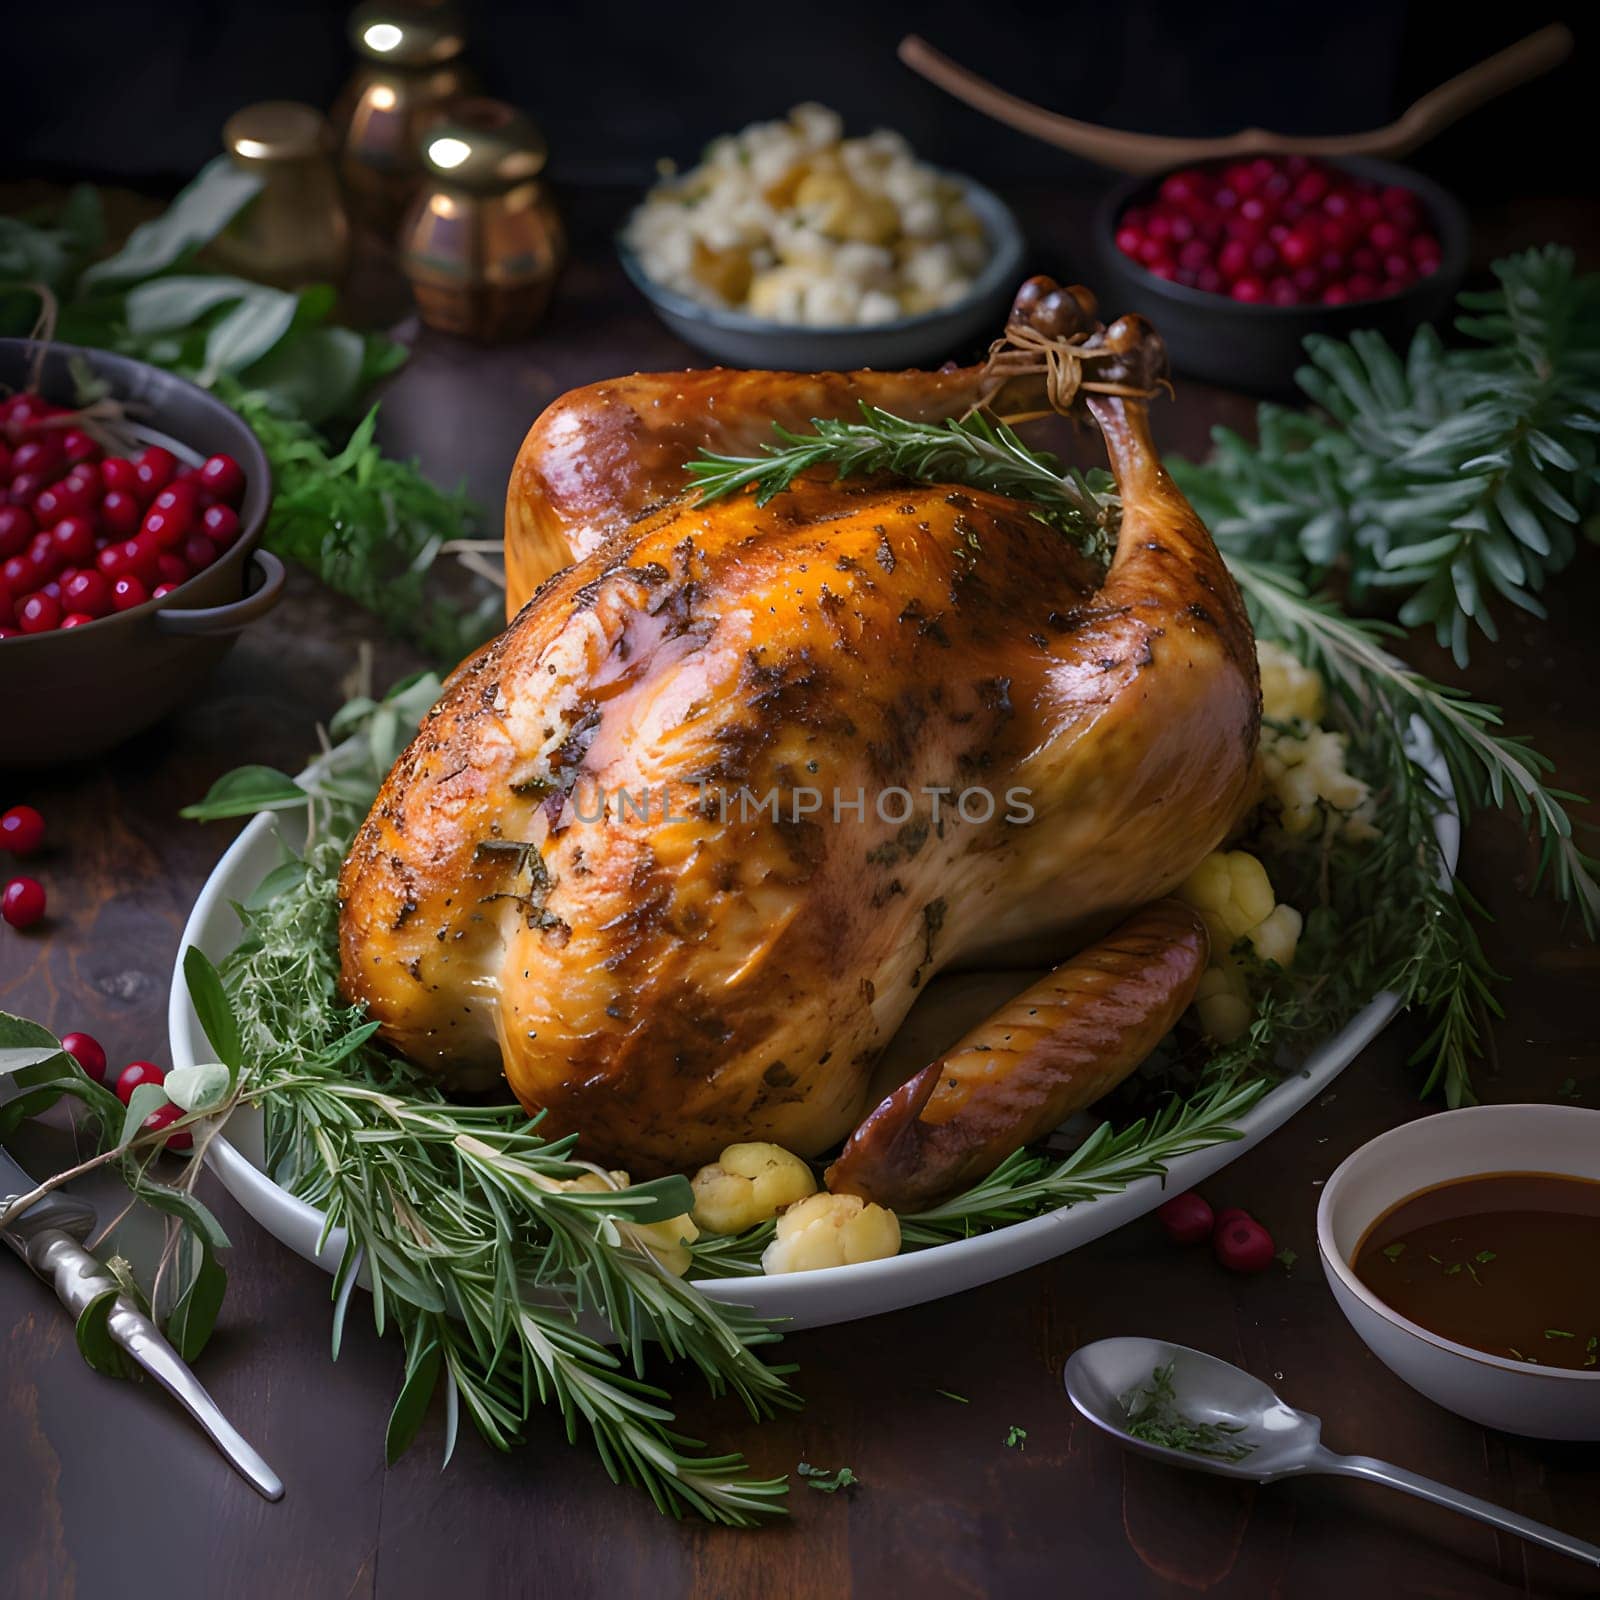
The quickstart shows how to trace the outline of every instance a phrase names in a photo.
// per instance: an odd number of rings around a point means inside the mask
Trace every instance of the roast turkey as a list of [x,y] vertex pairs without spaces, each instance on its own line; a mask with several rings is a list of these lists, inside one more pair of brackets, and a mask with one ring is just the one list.
[[[582,1154],[640,1175],[692,1169],[735,1141],[762,1138],[814,1159],[839,1149],[829,1184],[905,1208],[974,1178],[1134,1069],[1186,1005],[1206,959],[1205,929],[1169,895],[1239,816],[1249,795],[1260,712],[1253,641],[1241,599],[1206,531],[1159,463],[1146,413],[1164,373],[1159,339],[1138,317],[1100,327],[1089,294],[1031,279],[990,362],[938,373],[689,372],[623,378],[569,393],[535,422],[518,459],[507,509],[510,626],[455,672],[361,827],[341,876],[342,983],[400,1053],[462,1089],[508,1084],[550,1134],[576,1132]],[[701,448],[752,454],[782,425],[854,415],[863,400],[909,419],[1031,414],[1052,401],[1099,426],[1122,503],[1115,557],[1104,575],[1025,503],[963,487],[805,476],[763,506],[750,494],[699,504],[683,466]],[[931,976],[1020,951],[1049,951],[1058,968],[881,1103],[872,1105],[873,1066]]]

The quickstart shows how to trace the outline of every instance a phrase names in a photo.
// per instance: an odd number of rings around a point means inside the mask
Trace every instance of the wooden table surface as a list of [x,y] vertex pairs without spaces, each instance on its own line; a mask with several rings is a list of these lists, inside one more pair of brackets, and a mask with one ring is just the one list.
[[[1315,1259],[1317,1188],[1347,1153],[1386,1128],[1424,1113],[1407,1060],[1419,1031],[1402,1020],[1365,1052],[1329,1094],[1206,1186],[1213,1203],[1251,1209],[1299,1259],[1253,1279],[1222,1273],[1204,1250],[1174,1250],[1147,1219],[1016,1278],[918,1309],[788,1339],[806,1409],[763,1426],[681,1384],[688,1430],[745,1451],[763,1474],[849,1463],[862,1487],[833,1497],[796,1486],[788,1525],[741,1533],[663,1520],[638,1492],[612,1487],[589,1448],[567,1446],[553,1418],[537,1418],[526,1448],[497,1455],[466,1427],[453,1464],[441,1474],[437,1412],[407,1458],[386,1469],[383,1428],[401,1376],[401,1351],[352,1315],[338,1365],[329,1363],[329,1280],[254,1226],[209,1177],[202,1186],[232,1239],[230,1294],[199,1375],[288,1483],[282,1504],[259,1501],[157,1391],[92,1375],[77,1355],[68,1318],[17,1264],[0,1267],[0,1594],[17,1597],[577,1595],[980,1595],[1075,1590],[1098,1596],[1348,1596],[1362,1584],[1396,1596],[1594,1595],[1595,1573],[1422,1503],[1352,1483],[1317,1479],[1254,1490],[1132,1459],[1075,1416],[1060,1386],[1063,1360],[1080,1342],[1126,1332],[1171,1337],[1241,1363],[1323,1418],[1331,1445],[1382,1456],[1600,1541],[1600,1449],[1523,1441],[1458,1420],[1405,1387],[1366,1351],[1335,1308]],[[362,615],[301,577],[178,716],[113,756],[80,769],[7,777],[0,806],[27,800],[47,816],[53,844],[36,869],[51,893],[51,919],[28,937],[0,928],[0,1007],[100,1037],[114,1059],[165,1058],[164,1012],[179,933],[194,895],[236,830],[179,821],[176,810],[246,760],[297,768],[372,630]],[[524,346],[485,351],[426,335],[384,405],[386,443],[497,506],[516,443],[538,409],[567,387],[625,369],[683,365],[694,358],[648,318],[609,259],[610,197],[579,197],[576,254],[549,326]],[[1473,828],[1463,867],[1496,919],[1484,939],[1511,986],[1479,1084],[1485,1099],[1600,1102],[1593,948],[1543,900],[1526,897],[1536,857],[1512,824],[1494,818]],[[1548,622],[1509,616],[1499,650],[1481,649],[1464,682],[1552,755],[1570,788],[1600,792],[1594,694],[1600,560],[1589,550],[1551,594]],[[1480,256],[1509,243],[1573,236],[1595,263],[1595,220],[1581,206],[1550,202],[1479,220]],[[1249,425],[1244,399],[1184,382],[1159,421],[1164,445],[1199,454],[1212,424]],[[1041,268],[1070,274],[1085,208],[1080,198],[1022,196]],[[38,1166],[67,1154],[62,1136],[36,1129],[16,1146]],[[378,643],[379,681],[411,664],[404,651]],[[1410,651],[1428,670],[1453,675],[1429,645]]]

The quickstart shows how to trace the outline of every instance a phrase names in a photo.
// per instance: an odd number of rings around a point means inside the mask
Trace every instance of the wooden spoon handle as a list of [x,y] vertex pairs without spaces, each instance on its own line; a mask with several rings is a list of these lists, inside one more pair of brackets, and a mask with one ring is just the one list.
[[1571,54],[1575,37],[1565,24],[1556,23],[1545,26],[1422,95],[1389,127],[1361,137],[1374,141],[1365,153],[1398,157],[1410,152],[1480,106],[1556,68]]
[[1551,24],[1432,90],[1386,127],[1352,135],[1299,137],[1252,128],[1219,138],[1183,138],[1116,130],[1055,113],[1012,94],[958,64],[914,34],[902,40],[898,53],[903,63],[956,98],[1008,126],[1101,165],[1128,173],[1150,173],[1189,163],[1272,151],[1326,156],[1359,155],[1400,157],[1483,103],[1555,67],[1572,51],[1572,32],[1562,24]]

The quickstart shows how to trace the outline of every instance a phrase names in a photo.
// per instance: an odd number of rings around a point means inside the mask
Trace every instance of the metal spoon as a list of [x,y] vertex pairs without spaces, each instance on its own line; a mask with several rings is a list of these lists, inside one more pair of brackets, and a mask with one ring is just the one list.
[[[1077,1349],[1066,1363],[1064,1378],[1068,1396],[1083,1415],[1128,1448],[1171,1465],[1264,1484],[1295,1476],[1323,1474],[1367,1479],[1450,1508],[1502,1530],[1600,1567],[1600,1547],[1373,1457],[1336,1455],[1320,1442],[1320,1418],[1286,1405],[1268,1386],[1236,1366],[1199,1351],[1154,1339],[1123,1337],[1098,1341]],[[1249,1449],[1236,1461],[1153,1444],[1128,1433],[1123,1397],[1148,1385],[1155,1370],[1170,1364],[1175,1407],[1190,1423],[1212,1423],[1230,1428],[1229,1442]]]

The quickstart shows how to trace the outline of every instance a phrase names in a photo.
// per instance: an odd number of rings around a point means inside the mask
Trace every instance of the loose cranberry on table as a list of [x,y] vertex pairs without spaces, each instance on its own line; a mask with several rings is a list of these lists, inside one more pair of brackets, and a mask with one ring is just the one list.
[[1176,1196],[1164,1203],[1156,1212],[1157,1219],[1169,1238],[1176,1244],[1191,1244],[1201,1242],[1209,1238],[1213,1232],[1214,1220],[1211,1207],[1198,1193],[1191,1191]]
[[18,857],[30,856],[41,847],[45,834],[45,823],[41,814],[32,806],[16,805],[0,815],[0,848]]
[[8,924],[17,929],[25,929],[36,923],[44,916],[47,904],[45,890],[36,880],[26,877],[18,877],[9,881],[0,895],[0,914]]
[[92,1036],[81,1032],[72,1032],[63,1036],[60,1042],[64,1052],[73,1057],[86,1074],[97,1082],[104,1080],[107,1062],[104,1049]]
[[1254,1274],[1266,1270],[1275,1258],[1274,1244],[1270,1234],[1260,1223],[1242,1214],[1230,1222],[1219,1225],[1213,1235],[1213,1251],[1219,1263],[1229,1270],[1245,1274]]
[[1334,305],[1391,296],[1439,269],[1443,250],[1414,193],[1398,186],[1382,187],[1310,158],[1261,156],[1249,161],[1185,169],[1167,176],[1150,204],[1132,207],[1117,221],[1117,248],[1158,277],[1247,303],[1280,306],[1316,303]]
[[125,1106],[129,1101],[135,1089],[144,1083],[162,1084],[166,1075],[164,1069],[152,1062],[140,1060],[126,1065],[117,1077],[114,1086],[115,1092]]

